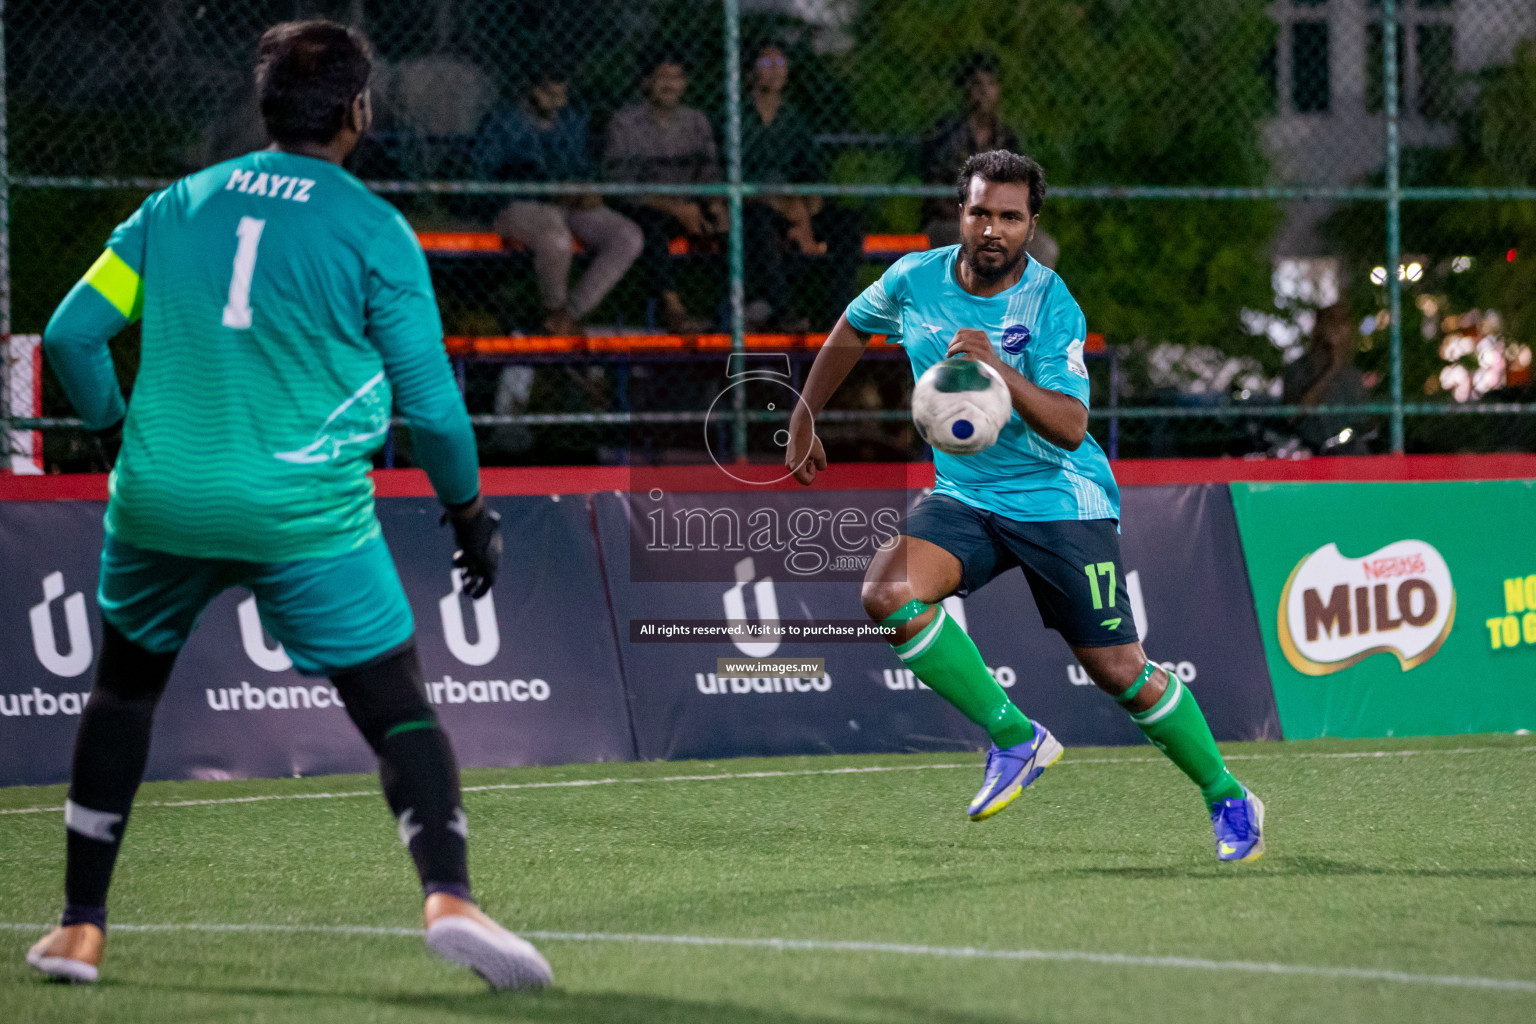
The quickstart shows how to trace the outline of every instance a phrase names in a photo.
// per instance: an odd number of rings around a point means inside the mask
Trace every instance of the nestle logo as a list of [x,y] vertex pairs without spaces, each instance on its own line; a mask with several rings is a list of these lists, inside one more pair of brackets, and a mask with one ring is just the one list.
[[1361,563],[1367,579],[1381,579],[1414,574],[1421,575],[1426,572],[1424,558],[1421,552],[1412,555],[1390,558],[1368,559]]
[[1017,354],[1023,350],[1030,340],[1031,334],[1028,326],[1021,324],[1016,324],[1005,327],[1002,338],[1002,349],[1009,354]]

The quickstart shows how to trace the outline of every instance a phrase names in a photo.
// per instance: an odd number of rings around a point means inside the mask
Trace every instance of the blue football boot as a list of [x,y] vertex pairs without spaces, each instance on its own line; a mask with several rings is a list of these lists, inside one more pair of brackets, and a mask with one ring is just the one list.
[[1064,748],[1042,724],[1031,721],[1035,733],[1029,742],[1006,748],[992,747],[988,753],[984,783],[970,804],[968,814],[972,821],[982,821],[1001,811],[1063,754]]
[[1257,860],[1265,852],[1262,831],[1265,805],[1244,786],[1245,797],[1238,799],[1226,799],[1211,809],[1211,817],[1217,843],[1218,860],[1243,862]]

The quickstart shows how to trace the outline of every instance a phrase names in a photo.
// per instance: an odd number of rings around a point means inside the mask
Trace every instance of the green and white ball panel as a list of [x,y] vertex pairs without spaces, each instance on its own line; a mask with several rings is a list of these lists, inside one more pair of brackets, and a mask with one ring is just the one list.
[[992,446],[1012,413],[1010,396],[1001,376],[993,368],[964,356],[957,356],[936,364],[923,373],[914,387],[912,409],[914,424],[925,441],[939,450],[956,455],[973,454]]

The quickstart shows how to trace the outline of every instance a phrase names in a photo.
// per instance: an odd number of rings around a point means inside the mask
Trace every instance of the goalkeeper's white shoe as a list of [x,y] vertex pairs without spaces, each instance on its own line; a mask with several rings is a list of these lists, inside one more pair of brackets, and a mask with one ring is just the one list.
[[433,893],[426,901],[426,944],[431,951],[452,962],[472,969],[494,988],[538,988],[552,983],[552,972],[549,964],[533,945],[496,923],[471,902],[445,893]]
[[94,924],[83,923],[65,927],[56,927],[30,948],[26,956],[27,963],[40,972],[54,979],[80,984],[89,984],[98,981],[98,970],[103,956],[105,936],[103,931]]

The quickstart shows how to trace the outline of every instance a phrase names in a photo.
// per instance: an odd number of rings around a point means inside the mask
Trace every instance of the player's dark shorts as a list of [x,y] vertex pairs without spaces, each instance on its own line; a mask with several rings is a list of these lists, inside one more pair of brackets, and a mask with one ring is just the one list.
[[1074,647],[1104,647],[1126,644],[1138,640],[1124,577],[1116,520],[1105,519],[1023,522],[978,509],[944,494],[929,494],[909,515],[903,533],[935,544],[954,555],[961,562],[962,574],[958,595],[965,597],[1012,567],[1021,566],[1045,625],[1058,631]]

